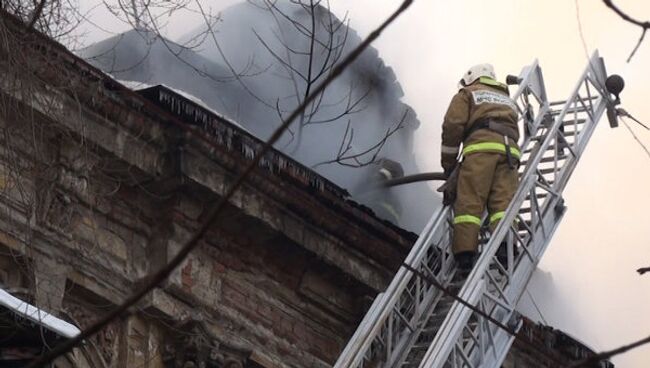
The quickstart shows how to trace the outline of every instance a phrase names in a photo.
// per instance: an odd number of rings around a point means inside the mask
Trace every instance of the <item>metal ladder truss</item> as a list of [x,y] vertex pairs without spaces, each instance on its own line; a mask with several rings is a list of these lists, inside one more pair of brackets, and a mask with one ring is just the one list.
[[[520,113],[520,124],[524,129],[519,187],[503,219],[482,249],[481,255],[458,295],[491,317],[516,330],[521,323],[515,307],[564,213],[562,193],[599,120],[612,98],[605,89],[606,72],[603,61],[595,52],[569,99],[558,103],[549,103],[540,67],[536,61],[523,69],[519,77],[519,89],[513,96]],[[389,367],[499,367],[514,338],[486,319],[447,296],[435,287],[401,267],[385,292],[379,294],[336,363],[334,368]],[[456,268],[450,248],[453,215],[448,205],[432,216],[404,262],[449,288],[457,290],[454,280]],[[504,265],[495,256],[502,242],[506,243],[507,257]]]

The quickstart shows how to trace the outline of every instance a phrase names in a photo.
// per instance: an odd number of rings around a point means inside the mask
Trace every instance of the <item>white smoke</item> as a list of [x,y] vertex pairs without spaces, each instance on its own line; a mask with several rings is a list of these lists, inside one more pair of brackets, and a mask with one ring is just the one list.
[[[361,38],[323,7],[316,8],[316,42],[311,46],[311,39],[293,25],[296,21],[306,30],[311,26],[311,15],[300,6],[288,1],[276,2],[277,8],[265,9],[265,2],[241,2],[223,11],[212,33],[203,25],[179,38],[178,44],[151,33],[130,31],[100,42],[84,50],[82,55],[97,66],[121,79],[167,85],[187,92],[199,98],[211,107],[243,125],[261,139],[266,139],[301,100],[307,91],[307,83],[301,78],[322,73],[321,77],[313,80],[312,90],[327,76],[333,64],[361,42]],[[371,161],[374,156],[385,157],[400,163],[406,174],[420,173],[413,151],[413,136],[419,125],[415,112],[401,101],[403,91],[392,69],[385,65],[374,48],[370,48],[339,78],[328,88],[308,117],[303,128],[295,123],[291,132],[284,135],[276,147],[351,192],[354,198],[371,206],[377,197],[365,196],[378,165],[351,167],[337,163],[323,164],[337,157],[337,153],[349,146],[347,156],[371,150],[359,158],[361,164]],[[417,232],[440,203],[425,184],[417,184],[404,188],[392,189],[404,211],[399,225]],[[191,44],[205,34],[209,35],[200,46],[192,49],[179,46]],[[314,47],[313,60],[301,53],[309,50]],[[377,146],[389,132],[395,131],[382,146]],[[360,165],[354,160],[344,160],[345,164]]]

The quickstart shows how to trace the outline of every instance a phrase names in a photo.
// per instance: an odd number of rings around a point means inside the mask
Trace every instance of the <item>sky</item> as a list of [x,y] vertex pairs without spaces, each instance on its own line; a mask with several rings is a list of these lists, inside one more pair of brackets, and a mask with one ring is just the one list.
[[[650,38],[644,42],[630,63],[625,62],[641,34],[641,29],[620,19],[599,0],[460,0],[454,1],[416,0],[411,8],[390,27],[374,45],[387,63],[394,68],[405,92],[404,100],[414,108],[422,124],[416,134],[415,143],[422,171],[439,171],[439,146],[442,117],[464,71],[473,64],[491,62],[502,79],[508,74],[518,74],[522,67],[538,59],[543,70],[547,90],[552,100],[566,99],[588,61],[586,55],[598,49],[604,58],[609,72],[621,74],[625,78],[626,88],[622,94],[622,107],[642,121],[650,124]],[[540,274],[532,282],[551,284],[532,293],[547,323],[568,333],[596,350],[610,349],[650,335],[650,275],[640,276],[634,271],[639,267],[650,266],[650,227],[647,210],[650,206],[650,157],[623,124],[613,130],[603,118],[564,193],[568,210],[540,265]],[[402,0],[330,0],[333,11],[340,17],[347,13],[353,27],[364,37],[400,4]],[[82,7],[97,26],[112,32],[125,31],[127,26],[119,23],[100,7],[92,9],[95,0],[83,0]],[[172,40],[198,25],[196,16],[178,12],[162,32]],[[650,359],[650,345],[616,357],[613,361],[619,367],[646,368]],[[644,20],[650,20],[650,1],[618,0],[616,4],[630,14]],[[86,23],[86,42],[94,42],[112,34]],[[237,0],[204,1],[206,9],[215,13]],[[650,147],[650,133],[630,121],[630,127],[643,143]]]

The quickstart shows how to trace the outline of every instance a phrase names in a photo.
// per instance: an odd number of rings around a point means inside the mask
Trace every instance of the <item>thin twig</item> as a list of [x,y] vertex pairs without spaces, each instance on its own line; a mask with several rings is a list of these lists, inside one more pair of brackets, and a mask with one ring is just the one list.
[[626,61],[628,63],[630,62],[632,58],[636,53],[644,39],[646,32],[648,29],[649,28],[644,28],[638,41],[636,45]]
[[625,126],[632,135],[637,142],[642,148],[645,152],[647,155],[649,159],[650,157],[650,151],[645,145],[638,137],[631,128],[626,121],[626,120],[621,117],[621,120]]
[[209,210],[205,220],[201,224],[199,228],[172,259],[170,262],[152,275],[145,278],[145,282],[130,296],[121,304],[81,332],[78,336],[63,343],[38,358],[28,365],[28,368],[44,367],[55,359],[69,352],[83,341],[97,333],[114,320],[125,313],[143,297],[165,280],[185,259],[193,249],[198,246],[200,241],[221,212],[226,206],[233,195],[242,185],[248,176],[258,165],[260,161],[290,125],[320,93],[340,75],[380,34],[412,4],[414,0],[404,0],[398,9],[376,29],[339,64],[333,69],[331,74],[298,106],[281,126],[277,128],[270,138],[236,179],[234,183],[215,205]]
[[650,267],[644,267],[646,268],[641,268],[637,269],[637,272],[641,275],[646,274],[644,273],[650,272]]
[[[382,150],[388,139],[398,131],[403,128],[409,110],[407,110],[400,121],[396,125],[394,128],[389,128],[381,139],[372,146],[361,152],[357,153],[350,153],[353,148],[352,144],[354,132],[354,128],[350,129],[351,120],[348,120],[347,126],[337,156],[333,159],[317,163],[311,167],[313,169],[325,165],[336,163],[343,166],[358,168],[367,166],[374,163]],[[372,151],[372,156],[367,160],[362,162],[362,157],[371,153]],[[355,163],[348,163],[345,161],[352,161]],[[348,136],[347,143],[345,143]],[[349,137],[348,132],[350,132]]]
[[610,0],[603,0],[606,6],[613,10],[617,14],[624,20],[628,22],[638,26],[642,28],[642,32],[641,36],[632,52],[626,61],[629,62],[636,52],[643,41],[647,30],[650,29],[650,21],[641,21],[637,19],[633,18],[624,12]]
[[41,0],[41,2],[39,3],[35,9],[34,14],[31,19],[29,24],[27,26],[27,30],[31,30],[42,15],[46,0]]

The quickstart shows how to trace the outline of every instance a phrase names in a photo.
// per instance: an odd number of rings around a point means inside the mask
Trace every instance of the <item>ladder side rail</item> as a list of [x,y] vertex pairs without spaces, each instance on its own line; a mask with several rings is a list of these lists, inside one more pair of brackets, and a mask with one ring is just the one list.
[[[519,89],[513,94],[512,99],[516,104],[518,109],[519,117],[522,132],[529,132],[529,134],[524,134],[524,139],[521,147],[525,147],[530,142],[530,138],[534,136],[540,127],[544,117],[549,108],[547,96],[543,80],[542,72],[537,59],[532,64],[524,68],[520,74]],[[527,112],[532,106],[529,102],[529,95],[532,95],[540,106],[530,125],[526,120],[528,117]]]
[[[408,335],[401,341],[402,345],[402,350],[386,363],[385,367],[402,367],[411,352],[410,350],[417,341],[421,332],[425,329],[441,298],[445,297],[445,293],[441,292],[437,295],[436,303],[431,303],[427,306],[427,310],[421,315],[426,318],[419,321],[419,328]],[[442,266],[438,272],[433,276],[445,287],[449,287],[454,276],[455,269],[450,266],[446,267]],[[448,260],[454,263],[450,248],[452,230],[451,226],[452,214],[449,210],[449,222],[443,231],[449,234],[449,241],[438,243],[438,249],[443,253],[448,255]],[[480,221],[483,222],[488,218],[485,214]],[[436,287],[432,288],[439,291]],[[433,274],[429,273],[430,277]]]
[[[510,305],[506,313],[494,313],[498,308],[483,308],[483,312],[498,320],[502,323],[508,325],[515,313],[516,299],[513,293],[518,289],[524,287],[537,264],[523,254],[519,261],[519,265],[515,270],[513,275],[509,282],[519,282],[519,287],[505,289],[505,297],[500,298],[502,303],[510,301]],[[512,342],[512,336],[485,319],[486,326],[483,330],[491,329],[490,333],[495,336],[499,359],[504,358],[508,348]],[[446,320],[442,328],[447,328],[453,323],[457,330],[462,333],[462,328],[474,312],[459,303],[455,303],[449,315],[456,314],[455,318]],[[482,278],[477,287],[470,290],[468,295],[460,296],[471,304],[481,306],[481,298],[485,295],[489,295],[486,288],[490,284]],[[430,350],[420,366],[425,367],[442,367],[443,362],[446,361],[446,356]],[[539,235],[530,239],[538,239],[546,234],[545,238],[550,240],[560,221],[550,221],[547,214],[543,220],[551,231],[544,231],[544,226],[538,226],[536,231]],[[469,348],[461,348],[456,345],[463,345],[455,339],[448,338],[446,342],[449,348],[455,347],[474,359],[477,351],[470,344]],[[534,255],[534,260],[538,260],[543,251],[541,244],[533,242],[529,249]],[[526,193],[537,184],[534,176],[530,176],[527,184],[521,192],[519,200],[524,198]],[[426,362],[432,355],[436,360],[432,362]],[[517,231],[511,225],[506,231]],[[439,335],[444,339],[445,333]],[[486,277],[485,280],[491,279],[491,277]],[[487,303],[494,306],[496,303]],[[545,213],[550,214],[547,210]]]
[[[548,211],[541,220],[546,224],[545,229],[549,230],[546,233],[540,226],[535,232],[527,249],[533,254],[533,261],[528,256],[519,258],[517,267],[511,280],[512,286],[506,290],[506,296],[514,301],[515,306],[521,297],[530,278],[540,259],[558,227],[566,211]],[[562,199],[556,198],[549,203],[549,207],[552,208],[560,203]]]
[[[407,263],[424,273],[437,279],[439,283],[448,288],[456,270],[451,253],[446,252],[451,239],[451,228],[452,214],[448,206],[443,221],[438,224],[435,228],[435,232],[437,241],[434,243],[429,240],[428,246],[425,252],[433,251],[438,256],[431,259],[423,258],[418,263]],[[408,333],[402,334],[392,350],[391,354],[387,354],[385,366],[390,367],[398,366],[403,363],[404,359],[408,356],[409,350],[416,341],[424,328],[426,328],[426,323],[440,301],[444,297],[444,293],[436,287],[422,280],[418,276],[413,276],[416,280],[422,284],[427,285],[427,292],[422,296],[416,295],[415,300],[423,300],[415,305],[419,308],[418,312],[413,314],[411,322],[414,328]]]
[[[447,221],[441,223],[436,229],[436,234],[440,235],[436,244],[431,244],[427,251],[433,250],[439,256],[430,260],[424,260],[416,265],[410,265],[423,273],[435,278],[443,287],[449,287],[453,279],[457,269],[450,250],[451,237],[452,233],[451,229],[453,220],[453,213],[447,205]],[[417,280],[429,286],[432,297],[425,299],[418,305],[422,307],[419,314],[413,316],[413,322],[416,328],[409,333],[402,335],[398,343],[393,355],[388,357],[385,363],[384,367],[399,367],[404,363],[423,331],[428,328],[428,322],[433,316],[438,304],[444,299],[445,295],[441,290],[427,282],[417,277]]]
[[[442,332],[449,330],[462,332],[462,328],[466,323],[472,313],[470,309],[461,304],[456,302],[452,306],[440,329],[419,365],[420,368],[431,367],[443,367],[444,362],[448,359],[449,354],[442,355],[437,353],[437,351],[431,349],[438,345],[437,343],[442,344],[441,351],[452,350],[456,347],[457,339],[448,339],[444,338],[445,334]],[[471,288],[465,289],[465,296],[458,296],[473,305],[479,298],[484,282],[482,279],[474,283]]]
[[[515,93],[510,97],[514,100],[517,100],[525,94],[526,94],[526,87],[540,100],[546,100],[546,91],[543,82],[542,72],[537,59],[535,59],[531,64],[523,68],[519,77],[519,87]],[[524,114],[525,109],[519,109],[520,116]]]
[[[567,185],[568,181],[588,143],[599,121],[610,102],[609,94],[604,88],[604,80],[606,76],[603,62],[596,51],[589,62],[589,64],[575,89],[573,94],[556,117],[556,124],[564,124],[566,116],[570,113],[574,114],[573,123],[577,120],[580,113],[587,115],[582,124],[582,129],[576,130],[576,134],[573,137],[573,142],[568,143],[570,150],[570,158],[564,164],[560,170],[556,173],[557,177],[552,187],[557,193],[561,193]],[[579,92],[583,87],[590,94],[590,86],[599,94],[596,96],[588,95],[589,104],[587,109],[581,104],[586,100],[581,97]],[[557,135],[564,134],[558,130]],[[577,111],[582,106],[583,110]],[[560,143],[556,140],[556,146]]]
[[[513,285],[507,289],[507,293],[514,302],[514,307],[523,293],[528,282],[536,266],[549,243],[564,214],[563,208],[559,211],[555,211],[558,205],[563,206],[562,197],[554,197],[553,201],[544,203],[541,213],[543,213],[542,222],[545,226],[539,228],[537,236],[533,237],[536,241],[534,252],[535,252],[535,263],[526,264],[525,260],[529,260],[529,258],[521,259],[516,269],[522,276],[514,275],[511,281]],[[587,144],[588,140],[605,110],[609,101],[607,93],[597,86],[593,85],[600,95],[596,103],[590,106],[590,111],[586,112],[591,116],[585,123],[583,128],[584,134],[581,134],[581,139],[574,142],[575,154],[563,166],[559,177],[554,184],[553,187],[557,193],[561,193]],[[592,70],[588,68],[590,73],[584,79],[584,85],[589,93],[589,83]],[[580,96],[576,93],[572,104],[576,104]],[[556,134],[560,134],[559,130],[552,130],[552,136],[556,138]],[[548,233],[543,231],[544,228],[551,229]],[[506,350],[510,345],[502,347]],[[508,319],[502,319],[501,322],[505,322]],[[557,121],[562,121],[559,116]],[[557,149],[553,152],[557,155]],[[483,366],[489,367],[492,365],[485,365]],[[567,108],[571,103],[569,101]],[[594,77],[598,78],[599,74]],[[558,129],[561,124],[556,127]],[[524,264],[520,263],[524,260]]]
[[[363,347],[366,340],[363,339],[364,333],[373,327],[373,322],[379,320],[381,317],[381,306],[385,303],[384,301],[386,294],[382,292],[378,294],[359,325],[343,350],[336,363],[335,367],[346,367],[351,365],[356,353]],[[355,360],[356,364],[360,363]]]
[[[440,221],[434,226],[434,236],[429,238],[425,243],[424,256],[414,262],[409,264],[424,273],[436,278],[443,286],[448,287],[456,270],[451,254],[446,253],[445,249],[450,240],[451,211],[447,207]],[[385,364],[391,366],[401,359],[415,341],[424,327],[427,319],[443,296],[442,291],[408,272],[416,284],[424,286],[419,294],[414,295],[410,298],[416,300],[413,304],[414,310],[410,320],[410,331],[402,331],[392,349],[385,354]],[[405,288],[403,292],[409,292]],[[435,243],[431,239],[436,239]]]
[[[410,280],[414,277],[411,272],[401,266],[385,292],[379,294],[368,313],[367,313],[334,366],[335,368],[352,367],[358,367],[362,363],[362,359],[369,350],[374,339],[380,336],[381,329],[386,328],[385,324]],[[431,240],[435,234],[435,229],[440,227],[440,224],[445,222],[449,211],[449,207],[443,207],[431,217],[406,259],[409,264],[415,265],[420,264],[431,244]]]
[[[593,132],[598,121],[604,112],[607,105],[606,99],[600,99],[593,111],[594,118],[591,124],[585,126],[581,135],[582,142],[574,141],[576,156],[567,159],[558,174],[558,179],[551,187],[555,193],[561,194],[571,174],[583,152],[587,141]],[[541,209],[543,225],[539,227],[532,238],[545,240],[541,247],[533,250],[534,258],[539,261],[554,232],[561,221],[564,211],[555,211],[558,206],[562,206],[562,196],[552,196],[543,204]],[[512,278],[513,286],[518,280],[521,286],[509,288],[510,291],[520,291],[520,294],[514,294],[517,301],[521,296],[527,283],[528,278],[516,276]],[[545,237],[541,229],[543,227],[551,230]],[[521,260],[515,272],[520,272],[522,265]],[[531,276],[536,264],[531,264]],[[535,186],[539,187],[539,182],[535,182]],[[514,227],[511,227],[511,231],[514,232]],[[524,272],[523,275],[528,275],[528,272]]]
[[565,171],[559,174],[560,178],[553,184],[553,188],[560,192],[563,191],[567,184],[571,174],[577,165],[578,161],[585,149],[587,144],[594,132],[599,119],[601,118],[607,107],[608,101],[607,97],[602,97],[597,101],[593,114],[593,118],[589,118],[584,124],[585,126],[575,138],[571,145],[576,154],[575,160],[571,160],[561,168]]
[[[506,233],[511,226],[503,226],[513,222],[527,194],[536,181],[532,171],[528,171],[524,177],[525,185],[520,186],[515,199],[511,203],[504,217],[478,261],[461,292],[460,297],[476,305],[476,287],[486,285],[480,281],[484,279],[490,263],[494,262],[493,258]],[[469,310],[458,303],[455,304],[431,346],[422,362],[421,367],[435,367],[442,366],[462,331],[470,316]],[[562,216],[560,216],[552,220],[542,219],[541,224],[551,221],[551,232],[544,232],[544,236],[535,237],[531,240],[541,237],[545,241],[538,242],[539,251],[535,256],[528,271],[524,267],[518,272],[524,274],[518,277],[520,286],[508,288],[512,293],[520,295],[524,288],[526,283],[539,260],[543,249],[550,239]],[[538,167],[542,158],[547,151],[552,141],[557,139],[555,135],[562,124],[570,103],[566,103],[563,110],[546,133],[540,147],[529,162],[528,170]],[[591,61],[582,76],[569,101],[574,101],[578,99],[578,93],[582,84],[592,72]],[[591,115],[594,125],[601,116],[608,97],[605,95]],[[580,149],[572,159],[576,162],[582,152]],[[548,219],[552,211],[545,210],[537,214],[538,216],[546,212]],[[511,264],[509,269],[515,266],[515,274],[519,263]],[[572,170],[564,170],[565,175],[570,176]],[[597,87],[598,93],[602,94],[606,92]],[[517,300],[512,300],[512,310],[516,304]],[[545,200],[545,207],[551,204]],[[586,139],[591,134],[585,134]],[[507,317],[503,312],[501,317]],[[543,226],[536,228],[543,230]],[[536,216],[532,212],[530,216]],[[594,59],[598,57],[596,53]],[[560,200],[559,196],[556,200]]]
[[[467,322],[473,312],[468,308],[461,304],[456,302],[452,307],[447,317],[433,341],[420,365],[420,368],[431,367],[442,367],[456,344],[463,327]],[[489,264],[484,261],[489,256],[491,259],[494,254],[487,253],[496,253],[496,248],[492,247],[487,247],[467,279],[458,296],[467,302],[473,305],[477,305],[480,295],[483,291],[483,287],[485,283],[483,276]],[[501,223],[507,221],[514,221],[515,211],[507,211]],[[528,176],[524,188],[528,189],[532,186],[534,177]],[[505,227],[498,225],[497,234],[505,235]],[[518,200],[525,196],[520,195]],[[527,191],[521,191],[521,195]]]
[[[483,364],[484,367],[500,367],[505,359],[510,348],[514,342],[515,336],[512,335],[495,326],[486,320],[487,325],[486,328],[495,328],[494,339],[495,353],[491,353],[485,354],[485,360]],[[520,320],[513,328],[514,331],[518,331],[524,322]]]
[[[542,239],[541,241],[533,242],[529,250],[533,252],[533,259],[538,262],[534,262],[527,256],[522,256],[511,280],[513,286],[506,290],[507,297],[514,301],[512,306],[516,307],[538,263],[549,244],[563,217],[566,212],[563,211],[555,213],[547,212],[544,221],[550,231],[545,236],[541,226],[536,230],[537,235],[530,239]],[[514,340],[514,336],[491,323],[485,319],[486,329],[492,329],[495,336],[495,350],[499,352],[497,357],[486,354],[483,361],[480,361],[478,366],[485,367],[497,367],[502,364]],[[513,322],[513,318],[517,320],[516,326],[512,329],[517,332],[521,326],[522,322],[515,310],[513,308],[513,312],[501,318],[500,322],[505,323],[506,321]],[[555,198],[554,202],[548,204],[551,209],[559,203],[562,198]],[[516,232],[515,228],[511,227],[510,232]]]

